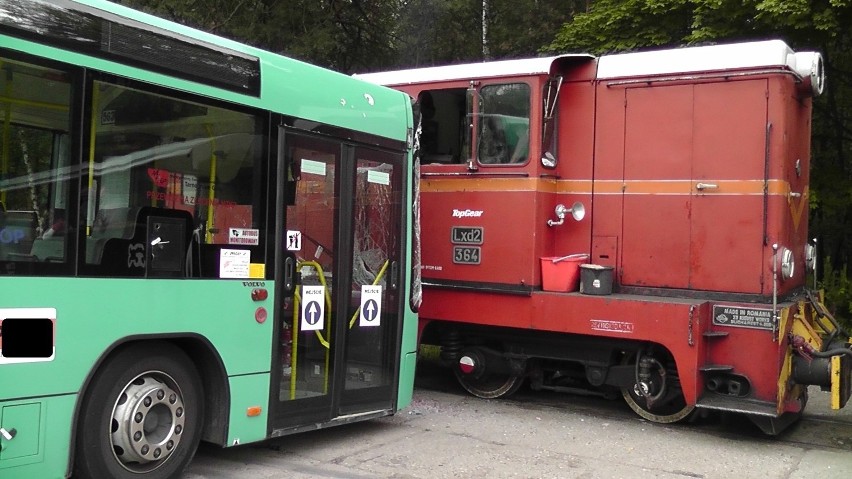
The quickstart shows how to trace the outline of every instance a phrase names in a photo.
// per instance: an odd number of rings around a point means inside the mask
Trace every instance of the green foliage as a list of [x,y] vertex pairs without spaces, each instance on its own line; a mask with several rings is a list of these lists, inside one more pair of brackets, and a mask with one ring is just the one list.
[[375,64],[388,64],[396,56],[390,39],[395,33],[400,4],[399,0],[290,0],[286,1],[268,0],[112,0],[184,24],[322,66],[344,72],[363,71]]
[[826,306],[847,329],[852,329],[852,281],[848,274],[848,268],[845,264],[842,269],[838,270],[833,269],[831,258],[826,258],[824,264],[823,279],[820,284],[825,291],[825,302]]
[[[550,41],[561,26],[577,12],[585,10],[587,0],[489,0],[472,2],[468,0],[401,0],[398,32],[394,39],[397,52],[396,64],[391,68],[398,68],[480,61],[484,59],[500,59],[535,56],[542,45]],[[486,39],[488,55],[483,52],[483,3],[488,5],[485,22],[487,34]]]
[[571,23],[566,23],[545,51],[560,51],[580,49],[597,53],[634,50],[651,46],[692,44],[725,40],[774,37],[781,37],[797,46],[817,47],[829,43],[825,40],[848,41],[848,28],[852,7],[848,0],[747,0],[743,1],[725,0],[598,0],[592,4],[588,12],[578,14]]

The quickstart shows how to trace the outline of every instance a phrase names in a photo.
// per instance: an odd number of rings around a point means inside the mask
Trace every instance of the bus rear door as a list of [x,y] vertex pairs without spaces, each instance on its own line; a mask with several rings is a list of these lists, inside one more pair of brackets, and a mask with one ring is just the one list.
[[279,386],[273,389],[273,436],[331,421],[373,414],[380,416],[393,412],[397,390],[401,303],[399,279],[402,238],[401,214],[403,153],[352,145],[342,141],[282,128],[279,135],[279,180],[277,224],[279,243],[276,279],[279,285],[277,310],[278,352],[274,360]]

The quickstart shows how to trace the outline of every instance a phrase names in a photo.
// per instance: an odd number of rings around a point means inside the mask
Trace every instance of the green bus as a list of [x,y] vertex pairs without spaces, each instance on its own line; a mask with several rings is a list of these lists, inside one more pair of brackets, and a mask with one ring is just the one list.
[[173,477],[185,469],[201,440],[228,447],[304,431],[390,415],[411,403],[416,347],[416,271],[412,266],[414,186],[412,159],[413,120],[410,102],[405,94],[179,25],[102,0],[4,0],[0,5],[0,478]]

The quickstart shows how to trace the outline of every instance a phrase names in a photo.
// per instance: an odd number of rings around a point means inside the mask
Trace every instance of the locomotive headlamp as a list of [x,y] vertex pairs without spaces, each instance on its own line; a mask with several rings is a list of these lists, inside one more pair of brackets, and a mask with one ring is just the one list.
[[825,70],[822,55],[817,52],[799,52],[794,54],[794,59],[793,63],[796,73],[802,77],[802,87],[810,90],[811,95],[815,97],[823,93],[825,86]]
[[781,274],[783,279],[786,280],[792,278],[795,271],[795,260],[792,251],[787,248],[781,247],[778,253],[778,260],[780,263]]
[[807,270],[814,271],[816,264],[816,245],[808,243],[805,247],[805,266]]

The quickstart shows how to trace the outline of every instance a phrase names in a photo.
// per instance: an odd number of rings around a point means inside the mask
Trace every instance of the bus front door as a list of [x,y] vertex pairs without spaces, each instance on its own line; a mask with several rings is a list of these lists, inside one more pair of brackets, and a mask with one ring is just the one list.
[[278,191],[281,217],[279,221],[280,251],[284,256],[279,265],[278,347],[275,363],[278,387],[273,389],[273,429],[279,433],[364,414],[383,415],[394,408],[396,398],[401,308],[399,278],[402,237],[401,176],[403,155],[281,129],[279,140],[279,158],[284,161],[277,174],[283,187]]

